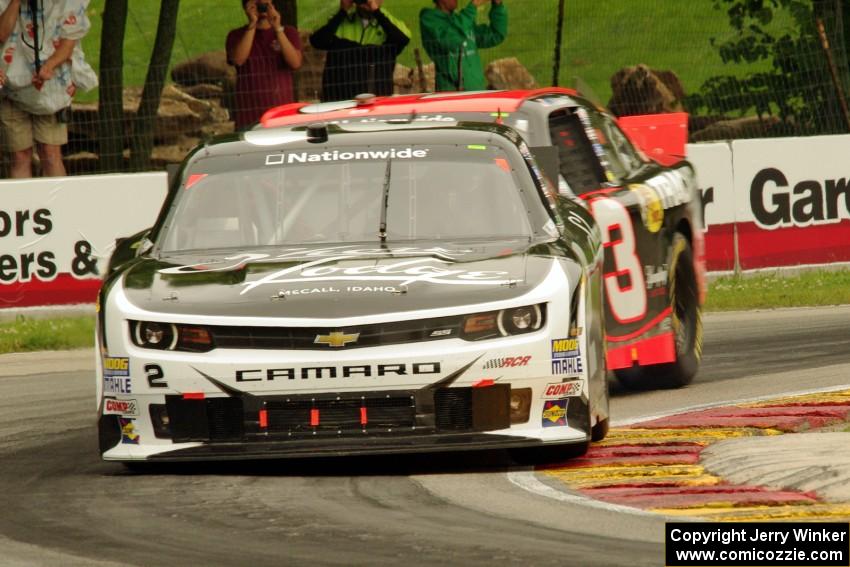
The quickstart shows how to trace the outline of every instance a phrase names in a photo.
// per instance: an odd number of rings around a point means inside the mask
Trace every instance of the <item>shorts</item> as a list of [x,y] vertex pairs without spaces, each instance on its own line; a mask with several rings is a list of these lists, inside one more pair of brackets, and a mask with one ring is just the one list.
[[67,124],[58,121],[55,114],[41,115],[32,115],[20,109],[9,99],[5,98],[0,101],[0,122],[4,130],[7,150],[12,152],[21,151],[33,147],[35,141],[43,144],[60,146],[66,144],[68,140]]

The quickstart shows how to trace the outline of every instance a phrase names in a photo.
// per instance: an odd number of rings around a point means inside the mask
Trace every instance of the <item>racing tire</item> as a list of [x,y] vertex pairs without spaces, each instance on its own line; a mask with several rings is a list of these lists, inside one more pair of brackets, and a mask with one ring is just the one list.
[[511,458],[517,463],[523,465],[551,464],[582,456],[589,450],[590,441],[584,441],[584,442],[543,446],[539,447],[518,448],[509,450]]
[[618,381],[625,387],[632,390],[663,389],[679,388],[691,383],[698,370],[702,347],[702,331],[701,308],[699,304],[699,290],[694,266],[692,249],[686,237],[677,232],[674,236],[671,248],[668,282],[668,292],[672,314],[672,324],[675,344],[676,358],[674,362],[643,367],[637,367],[614,371]]
[[591,432],[591,441],[595,442],[603,440],[607,435],[610,425],[609,418],[604,419],[600,420],[592,427]]

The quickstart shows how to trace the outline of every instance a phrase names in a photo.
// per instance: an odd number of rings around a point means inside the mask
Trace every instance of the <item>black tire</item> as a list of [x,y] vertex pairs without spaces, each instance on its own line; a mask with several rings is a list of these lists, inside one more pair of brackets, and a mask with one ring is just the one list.
[[591,434],[591,441],[597,442],[602,440],[606,437],[609,430],[609,418],[604,419],[600,420],[592,427]]
[[551,464],[582,456],[588,451],[590,443],[588,440],[583,442],[566,444],[550,445],[535,447],[510,449],[510,455],[517,464],[526,465]]
[[634,390],[642,390],[658,388],[679,388],[691,383],[698,370],[702,346],[702,326],[698,284],[693,262],[693,254],[687,238],[680,233],[675,233],[671,247],[668,280],[668,294],[672,311],[672,319],[676,353],[676,360],[671,363],[618,370],[615,373],[618,380],[624,387]]

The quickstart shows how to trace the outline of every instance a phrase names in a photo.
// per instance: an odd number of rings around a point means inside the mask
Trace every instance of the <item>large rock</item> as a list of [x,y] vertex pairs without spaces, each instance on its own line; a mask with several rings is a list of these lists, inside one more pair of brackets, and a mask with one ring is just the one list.
[[692,128],[692,132],[689,137],[689,141],[698,142],[746,138],[769,137],[775,135],[773,131],[782,124],[780,118],[775,116],[752,116],[725,120],[719,120],[701,129]]
[[207,52],[174,65],[171,72],[172,79],[181,86],[192,86],[200,84],[235,85],[236,69],[227,62],[226,51],[222,50]]
[[421,68],[410,68],[400,64],[396,64],[393,77],[394,89],[394,94],[407,94],[425,92],[433,92],[435,89],[435,68],[433,63],[429,63]]
[[[158,146],[169,146],[167,150],[154,149],[155,158],[165,160],[184,155],[187,150],[195,145],[203,138],[233,131],[233,124],[226,109],[215,99],[201,100],[190,95],[174,85],[167,85],[163,90],[154,128],[154,143]],[[72,116],[69,126],[69,154],[96,150],[99,134],[97,126],[99,119],[97,103],[75,103],[72,107]],[[125,147],[129,146],[135,114],[140,103],[141,87],[129,87],[125,89],[123,103],[123,116],[125,131]],[[88,160],[90,156],[76,158],[80,162]]]
[[536,89],[538,86],[534,78],[528,70],[514,57],[495,60],[489,63],[485,70],[485,74],[488,84],[488,88],[500,90],[525,89]]
[[671,71],[656,71],[643,64],[622,69],[611,77],[611,84],[612,96],[608,103],[608,107],[616,116],[621,116],[679,112],[683,111],[682,102],[685,96],[684,90],[677,76]]

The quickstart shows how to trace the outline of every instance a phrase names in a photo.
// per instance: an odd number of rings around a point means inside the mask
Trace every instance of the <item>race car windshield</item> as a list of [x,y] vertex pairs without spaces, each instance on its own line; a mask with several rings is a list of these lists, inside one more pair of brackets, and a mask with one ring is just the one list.
[[[335,148],[294,149],[272,154],[261,153],[199,160],[188,176],[171,212],[159,243],[161,251],[256,247],[313,243],[378,242],[380,227],[386,226],[386,241],[477,239],[531,237],[531,227],[518,185],[534,190],[533,182],[518,153],[510,158],[502,148],[490,145],[403,145]],[[383,198],[390,195],[385,212]]]

